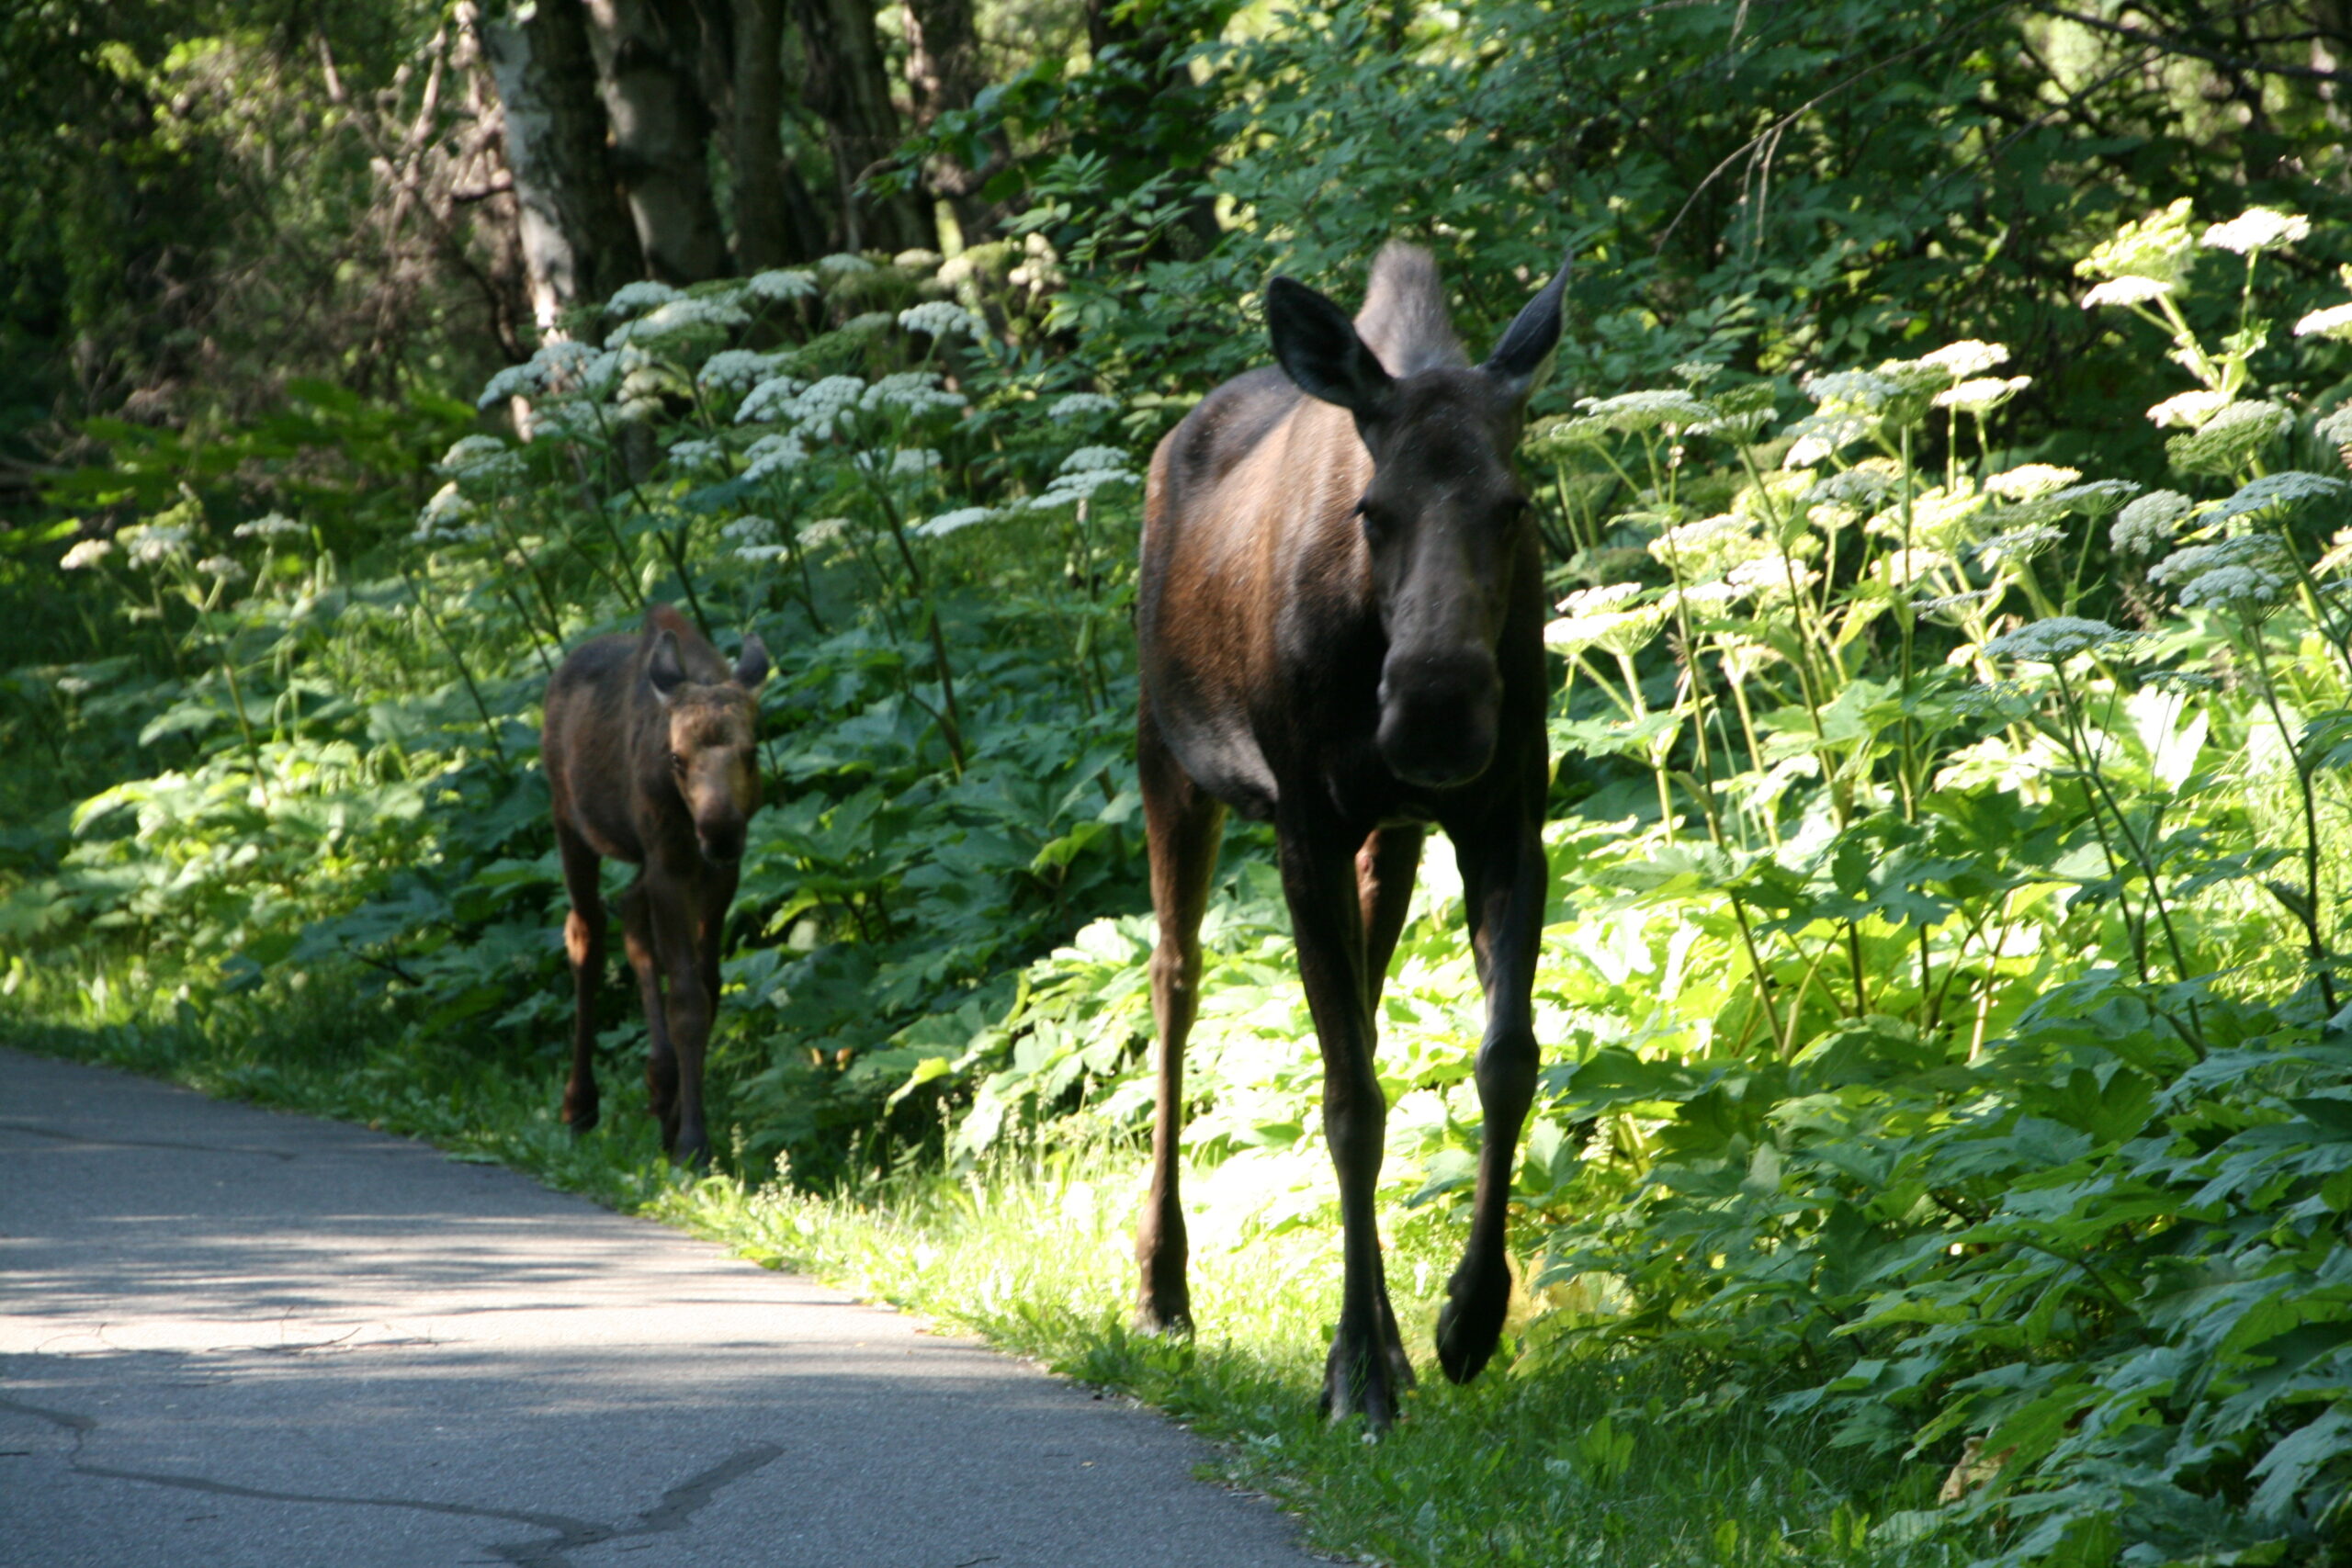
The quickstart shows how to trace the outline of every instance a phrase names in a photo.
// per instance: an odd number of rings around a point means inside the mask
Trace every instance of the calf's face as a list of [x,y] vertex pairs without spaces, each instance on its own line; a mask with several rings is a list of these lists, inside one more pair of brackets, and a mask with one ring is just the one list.
[[685,679],[671,638],[658,646],[648,675],[663,706],[668,773],[693,822],[698,846],[705,858],[722,866],[736,863],[743,854],[749,819],[761,806],[761,784],[757,761],[758,712],[755,690],[768,671],[766,652],[756,637],[746,637],[745,651],[727,681],[716,683],[693,682]]

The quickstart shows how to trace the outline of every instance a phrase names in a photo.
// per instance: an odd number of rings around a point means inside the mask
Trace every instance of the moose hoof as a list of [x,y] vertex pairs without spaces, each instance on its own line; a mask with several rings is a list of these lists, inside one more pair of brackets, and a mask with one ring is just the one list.
[[[1398,1394],[1413,1384],[1410,1368],[1400,1349],[1356,1345],[1344,1333],[1335,1339],[1328,1360],[1326,1377],[1318,1408],[1327,1420],[1336,1426],[1360,1416],[1370,1432],[1385,1431],[1396,1420]],[[1403,1362],[1403,1377],[1397,1376],[1397,1364]]]
[[600,1111],[596,1101],[589,1100],[584,1102],[565,1104],[560,1112],[560,1119],[575,1137],[588,1133],[598,1125],[600,1119]]
[[1163,1337],[1189,1337],[1193,1332],[1188,1302],[1180,1296],[1172,1300],[1157,1299],[1148,1294],[1138,1299],[1133,1317],[1133,1328],[1137,1334]]
[[1509,1303],[1510,1277],[1505,1266],[1475,1272],[1467,1262],[1453,1276],[1439,1318],[1435,1341],[1441,1366],[1448,1379],[1459,1385],[1476,1378],[1487,1363],[1498,1346]]

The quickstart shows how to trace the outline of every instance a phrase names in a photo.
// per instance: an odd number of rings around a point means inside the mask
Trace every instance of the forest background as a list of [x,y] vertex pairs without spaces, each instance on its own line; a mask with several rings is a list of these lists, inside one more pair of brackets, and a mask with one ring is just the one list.
[[[1298,1508],[1317,1545],[1388,1562],[2342,1562],[2352,1495],[2352,1024],[2337,996],[2352,816],[2350,444],[2352,10],[2337,0],[1560,0],[1286,7],[1215,0],[21,1],[0,20],[0,1030],[8,1040],[431,1136],[910,1303],[1166,1406],[1224,1440],[1222,1472]],[[1210,920],[1207,1003],[1190,1083],[1198,1341],[1129,1335],[1125,1255],[1148,1101],[1147,909],[1129,736],[1137,477],[1154,441],[1216,380],[1264,359],[1258,290],[1280,269],[1353,301],[1373,253],[1397,236],[1436,251],[1474,353],[1569,254],[1569,328],[1524,449],[1556,592],[1553,909],[1537,996],[1546,1087],[1514,1197],[1521,1285],[1506,1364],[1469,1389],[1425,1387],[1379,1445],[1311,1418],[1337,1268],[1317,1064],[1261,836],[1233,833]],[[766,789],[728,942],[708,1179],[673,1176],[627,1100],[579,1141],[553,1119],[569,1002],[535,717],[551,661],[657,600],[768,644]],[[1477,1007],[1448,856],[1433,850],[1382,1014],[1391,1121],[1382,1210],[1408,1342],[1422,1346],[1467,1201]],[[636,1075],[643,1030],[615,981],[601,1048],[609,1077]]]

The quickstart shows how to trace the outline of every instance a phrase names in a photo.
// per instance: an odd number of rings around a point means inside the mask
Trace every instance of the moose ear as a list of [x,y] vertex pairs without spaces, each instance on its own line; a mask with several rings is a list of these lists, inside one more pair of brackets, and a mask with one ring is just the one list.
[[1333,301],[1289,277],[1277,276],[1269,283],[1266,293],[1266,313],[1275,356],[1293,382],[1310,396],[1349,410],[1362,422],[1378,416],[1394,383],[1373,352],[1363,343],[1347,315]]
[[647,676],[657,696],[666,708],[672,704],[679,688],[684,684],[686,679],[675,634],[665,629],[655,641],[647,666]]
[[1569,258],[1565,254],[1560,266],[1544,288],[1521,310],[1498,343],[1483,368],[1499,380],[1513,402],[1523,402],[1541,381],[1560,337],[1564,292],[1569,271]]
[[763,641],[756,633],[748,633],[744,638],[741,652],[733,671],[733,681],[747,690],[755,691],[764,682],[770,671],[770,660]]

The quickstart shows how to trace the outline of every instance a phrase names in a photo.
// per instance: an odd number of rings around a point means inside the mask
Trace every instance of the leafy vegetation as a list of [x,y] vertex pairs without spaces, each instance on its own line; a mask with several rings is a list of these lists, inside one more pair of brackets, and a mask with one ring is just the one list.
[[[2352,874],[2352,532],[2341,139],[2273,42],[2211,43],[2183,3],[2070,23],[1975,6],[1493,6],[1479,16],[1355,5],[1284,19],[1171,0],[933,120],[906,165],[984,171],[1003,233],[584,299],[478,392],[417,356],[390,382],[295,377],[196,419],[83,418],[3,545],[0,1025],[12,1039],[431,1136],[911,1304],[1170,1408],[1225,1440],[1227,1472],[1300,1508],[1318,1545],[1399,1562],[1613,1561],[2333,1564],[2352,1517],[2352,1023],[2337,954]],[[1524,446],[1556,582],[1553,897],[1536,994],[1545,1090],[1521,1160],[1510,1360],[1469,1390],[1426,1385],[1380,1446],[1310,1423],[1337,1230],[1311,1032],[1262,840],[1237,832],[1219,873],[1188,1084],[1199,1342],[1130,1336],[1125,1240],[1149,1103],[1148,924],[1130,747],[1132,573],[1144,453],[1215,378],[1262,357],[1248,312],[1276,262],[1350,293],[1361,257],[1401,227],[1440,249],[1474,342],[1572,247],[1577,326]],[[661,601],[768,643],[766,811],[753,822],[711,1065],[717,1175],[680,1183],[635,1115],[572,1143],[552,1118],[568,1001],[534,704],[560,650]],[[1447,854],[1433,850],[1389,978],[1379,1068],[1393,1109],[1381,1204],[1408,1344],[1424,1345],[1471,1181],[1477,993]],[[616,983],[602,1049],[630,1077],[643,1031]]]

